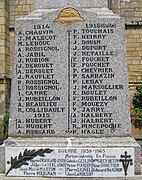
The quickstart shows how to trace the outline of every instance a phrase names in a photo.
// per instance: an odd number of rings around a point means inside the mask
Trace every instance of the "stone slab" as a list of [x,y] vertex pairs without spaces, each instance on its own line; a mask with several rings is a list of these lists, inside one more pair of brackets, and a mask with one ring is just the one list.
[[27,139],[21,138],[7,138],[9,139],[5,141],[5,146],[6,150],[8,148],[12,149],[13,148],[17,148],[17,152],[18,152],[18,148],[28,149],[29,147],[36,148],[40,148],[45,149],[43,148],[47,147],[51,149],[57,148],[60,149],[84,149],[93,149],[95,148],[100,149],[104,148],[103,149],[109,148],[110,149],[134,149],[134,154],[135,160],[134,165],[135,163],[135,175],[140,173],[141,172],[140,161],[141,148],[133,138],[124,137],[122,138],[77,138],[55,138],[51,137],[49,138],[43,138],[31,139],[25,138]]
[[[15,55],[12,86],[11,101],[11,106],[10,127],[9,136],[18,137],[40,137],[55,136],[78,137],[76,136],[93,137],[130,136],[131,132],[128,88],[126,51],[125,42],[125,27],[123,19],[114,15],[110,10],[88,9],[71,9],[73,8],[61,9],[55,10],[38,10],[25,17],[18,20],[15,27]],[[72,17],[65,19],[61,16],[67,13],[76,14],[76,18]]]
[[[6,175],[0,174],[0,180],[15,180],[15,179],[16,178],[16,180],[41,180],[41,179],[48,180],[71,180],[69,179],[75,180],[79,180],[77,179],[82,180],[90,180],[90,178],[51,178],[43,177],[45,178],[37,177],[26,177],[28,178],[24,177],[25,178],[21,177],[6,177],[4,176]],[[126,177],[125,180],[140,180],[142,179],[142,175],[137,175],[133,177]],[[103,180],[107,178],[105,178],[91,178],[91,180]],[[122,180],[122,178],[109,178],[109,180]]]
[[[23,176],[52,177],[91,177],[89,178],[96,177],[134,177],[134,148],[53,148],[43,147],[45,148],[37,147],[39,148],[31,147],[27,147],[26,149],[21,147],[6,147],[6,176]],[[19,163],[19,168],[15,169],[14,165],[16,162]]]
[[56,8],[71,7],[92,7],[90,8],[95,7],[99,8],[102,7],[108,7],[108,3],[107,0],[74,0],[70,1],[66,0],[60,0],[60,2],[57,0],[51,0],[53,1],[47,0],[35,0],[35,9],[46,9],[50,8],[48,9]]

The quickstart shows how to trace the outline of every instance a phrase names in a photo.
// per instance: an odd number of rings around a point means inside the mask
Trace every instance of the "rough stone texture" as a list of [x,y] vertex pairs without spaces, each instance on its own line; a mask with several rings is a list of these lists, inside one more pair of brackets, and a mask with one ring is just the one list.
[[9,73],[9,50],[8,52],[9,44],[9,35],[8,22],[9,24],[8,20],[9,12],[8,13],[9,7],[8,0],[1,0],[0,3],[1,1],[0,12],[1,12],[0,15],[0,61],[1,65],[0,70],[0,79],[5,77],[3,76],[7,75],[8,77]]
[[[28,16],[25,17],[18,20],[15,28],[16,32],[15,43],[15,60],[13,72],[12,94],[11,101],[10,136],[21,136],[25,137],[40,136],[92,136],[96,137],[111,136],[129,136],[131,133],[128,90],[127,71],[127,64],[125,50],[125,32],[124,21],[105,8],[103,10],[97,9],[78,9],[80,14],[80,18],[84,18],[85,22],[74,23],[69,26],[60,25],[52,22],[57,18],[60,13],[61,9],[57,10],[36,10]],[[57,108],[62,108],[65,110],[61,113],[54,113],[51,122],[53,126],[49,129],[56,131],[53,133],[42,133],[44,134],[30,132],[36,128],[24,128],[27,126],[25,122],[27,118],[34,118],[34,113],[26,109],[29,105],[24,105],[30,101],[26,99],[25,91],[26,83],[29,77],[26,77],[27,67],[29,63],[25,65],[25,60],[27,59],[21,57],[22,63],[17,64],[19,59],[18,44],[18,33],[21,32],[25,35],[20,36],[23,44],[21,48],[24,56],[28,56],[29,51],[24,50],[30,46],[24,43],[31,42],[25,39],[29,31],[36,31],[33,28],[33,24],[40,24],[45,26],[48,22],[49,30],[53,30],[53,37],[55,34],[56,39],[51,40],[51,46],[56,47],[57,45],[57,50],[51,51],[42,51],[49,59],[49,63],[53,63],[53,71],[54,77],[50,79],[56,80],[59,90],[53,91],[46,91],[50,97],[57,96],[61,96],[61,101],[57,103]],[[104,33],[105,38],[101,39],[100,46],[107,46],[104,50],[104,52],[113,51],[113,55],[109,57],[108,66],[107,61],[102,66],[109,69],[106,70],[115,74],[113,78],[102,78],[103,82],[93,82],[95,85],[115,85],[119,88],[113,90],[109,90],[104,94],[98,97],[106,96],[109,97],[113,96],[117,98],[117,100],[110,101],[108,105],[104,105],[104,112],[112,113],[112,120],[110,124],[114,124],[109,128],[99,127],[100,132],[103,128],[103,133],[98,132],[94,133],[82,133],[81,124],[81,112],[83,111],[83,107],[89,108],[89,105],[82,105],[86,101],[81,101],[82,97],[82,80],[81,80],[83,68],[82,69],[83,63],[81,62],[83,45],[81,39],[83,35],[88,35],[90,38],[90,33],[82,33],[82,31],[85,27],[86,23],[97,23],[109,25],[111,21],[111,27],[115,26],[117,27],[112,28],[112,33]],[[71,71],[74,69],[69,70],[68,53],[69,53],[68,48],[73,48],[73,34],[71,34],[71,47],[68,47],[68,30],[74,30],[75,28],[78,32],[78,50],[78,62],[77,66],[78,70],[77,76],[78,78],[77,83],[78,89],[77,94],[78,101],[77,113],[78,121],[74,127],[73,122],[71,125],[71,120],[70,111],[73,115],[73,101],[72,99],[74,76]],[[20,92],[22,96],[21,102],[23,103],[22,108],[23,112],[17,112],[17,108],[20,96],[18,94],[18,87],[16,88],[19,77],[16,73],[22,71],[22,83],[19,87],[21,88]],[[29,76],[43,73],[28,73]],[[17,128],[16,124],[18,120],[21,127]],[[87,61],[84,60],[84,68],[88,68],[86,65]],[[93,109],[93,112],[98,114],[98,110]],[[98,48],[99,45],[94,45],[93,48]],[[100,92],[95,88],[97,95]],[[99,31],[103,28],[95,28]],[[98,105],[91,105],[92,109],[93,106],[97,107]],[[76,52],[71,49],[71,53]],[[90,53],[90,58],[94,57]],[[84,85],[86,85],[86,81],[84,79]],[[31,87],[31,84],[27,84],[27,86]],[[73,58],[71,54],[69,58]],[[95,79],[99,81],[99,77]],[[77,127],[81,128],[78,131]],[[96,132],[98,128],[95,127]],[[15,70],[19,67],[18,71]],[[50,107],[50,105],[45,105]],[[86,49],[87,44],[85,46]]]
[[[9,5],[8,0],[1,0],[0,3],[0,127],[1,125],[2,123],[1,121],[5,110],[9,108],[8,106],[9,100],[8,101],[9,93],[7,86],[8,88],[9,82],[6,80],[8,79],[10,74],[9,57],[9,29],[8,25],[9,25],[8,19],[9,15]],[[2,139],[2,128],[1,126],[0,128],[0,139]]]
[[4,144],[0,146],[0,173],[5,173],[5,148]]
[[112,0],[112,7],[113,11],[123,17],[125,17],[125,19],[127,23],[134,22],[134,24],[137,23],[135,24],[139,23],[138,24],[140,23],[141,24],[142,15],[141,13],[142,9],[142,5],[141,0]]
[[[124,85],[124,89],[119,91],[117,94],[119,98],[118,104],[114,103],[108,107],[107,111],[113,110],[113,114],[115,114],[115,121],[122,124],[122,128],[118,129],[114,132],[105,132],[104,136],[130,136],[130,123],[129,114],[128,91],[127,72],[126,68],[125,49],[124,21],[120,18],[112,14],[112,12],[107,10],[107,8],[97,9],[93,9],[85,8],[83,9],[77,8],[80,14],[80,19],[84,18],[86,22],[94,22],[108,23],[113,22],[117,24],[116,32],[118,33],[117,36],[108,36],[104,42],[107,43],[109,49],[117,50],[115,56],[111,60],[112,66],[116,71],[117,79],[116,77],[115,81],[111,80],[111,83],[119,83]],[[19,115],[15,110],[17,107],[17,99],[18,99],[16,87],[18,86],[15,79],[13,82],[13,85],[11,111],[13,113],[11,117],[10,128],[11,126],[10,133],[11,136],[25,136],[25,139],[17,138],[19,139],[8,139],[5,143],[6,147],[18,146],[27,147],[32,145],[38,147],[50,146],[67,147],[111,147],[134,147],[136,160],[135,167],[135,172],[136,174],[140,173],[140,162],[139,164],[140,149],[139,145],[131,138],[127,137],[122,137],[114,138],[116,137],[104,138],[105,137],[93,139],[95,138],[89,138],[71,138],[71,136],[81,136],[81,134],[67,135],[70,138],[53,138],[31,139],[27,139],[28,134],[23,134],[19,135],[16,128],[22,129],[22,132],[24,132],[25,127],[21,126],[16,126],[15,122],[17,117],[23,119],[17,124],[21,125],[21,123],[26,124],[22,121],[27,117],[27,114],[25,113]],[[54,28],[59,37],[56,43],[60,48],[60,44],[64,44],[62,46],[63,51],[58,54],[57,52],[56,56],[52,56],[57,68],[61,67],[60,71],[55,72],[55,74],[60,80],[63,90],[60,91],[60,95],[65,95],[61,96],[64,101],[61,105],[66,107],[67,98],[65,99],[68,92],[67,92],[66,88],[68,84],[66,79],[62,80],[62,77],[67,77],[67,69],[65,72],[63,71],[67,65],[64,61],[60,62],[57,57],[62,57],[63,60],[67,56],[67,52],[65,48],[67,45],[66,38],[63,36],[68,34],[64,32],[64,29],[70,30],[70,27],[79,30],[82,28],[81,23],[74,23],[69,26],[65,26],[57,24]],[[24,32],[28,29],[28,30],[32,30],[32,24],[35,23],[49,23],[50,27],[54,26],[53,20],[57,19],[62,9],[52,10],[41,10],[43,9],[35,11],[28,16],[19,20],[16,26],[16,30]],[[59,117],[55,115],[56,119],[53,125],[53,129],[57,130],[56,136],[66,136],[66,132],[63,131],[67,126],[66,122],[67,112]],[[16,61],[15,64],[15,69],[13,77],[16,78]],[[37,137],[46,135],[32,135],[31,133],[30,137],[37,136]],[[25,34],[22,34],[22,38],[25,38]],[[25,43],[25,39],[22,39],[22,43]],[[96,137],[100,137],[103,135],[96,135]],[[17,43],[18,36],[16,36],[16,43]],[[17,50],[18,46],[16,44],[15,49]],[[55,128],[54,124],[59,123]],[[24,93],[25,92],[22,88],[21,92]],[[115,62],[116,58],[120,61]],[[15,57],[17,56],[17,52],[15,52]],[[21,95],[19,96],[23,98],[25,96]],[[52,55],[52,51],[48,54]],[[22,66],[24,70],[26,66]],[[54,136],[49,134],[46,136]],[[28,115],[33,115],[30,112]],[[1,169],[5,168],[2,165]],[[60,28],[60,31],[56,30]],[[23,84],[21,87],[24,88]],[[25,58],[20,58],[23,60]],[[105,83],[108,84],[109,81]],[[25,82],[25,79],[22,81]],[[109,95],[113,93],[109,93]],[[25,75],[25,73],[22,74]]]
[[12,67],[13,63],[14,51],[14,32],[10,32],[10,74],[12,74]]
[[60,0],[60,3],[58,3],[58,0],[51,0],[53,1],[47,0],[35,0],[35,9],[43,9],[52,8],[56,8],[71,7],[71,6],[76,7],[108,7],[108,4],[107,0],[99,0],[101,1],[95,0],[74,0],[70,1],[64,0]]
[[[138,140],[141,140],[142,133],[142,129],[136,128],[133,124],[132,126],[132,134],[135,139],[137,139],[138,142],[140,142]],[[141,152],[141,154],[142,154],[142,153]]]
[[10,11],[9,24],[10,28],[14,28],[15,24],[15,22],[16,20],[24,15],[28,14],[29,12],[33,10],[34,6],[34,0],[11,0],[9,1],[10,9],[9,7]]
[[142,65],[142,30],[140,29],[129,29],[126,31],[127,43],[127,52],[129,67],[128,66],[130,75],[129,77],[129,81],[130,83],[133,82],[141,82],[142,80],[142,71],[141,73]]
[[[130,99],[132,99],[136,90],[137,85],[141,84],[142,82],[142,70],[141,72],[142,66],[142,30],[137,27],[139,26],[135,26],[135,30],[134,28],[128,29],[126,30],[127,46],[127,51],[128,63],[129,81]],[[138,134],[139,134],[140,137],[142,134],[141,129]],[[134,131],[133,136],[137,139],[137,136],[135,136],[135,132]],[[132,129],[135,131],[138,131],[138,129]]]
[[4,111],[5,99],[5,85],[3,84],[3,80],[0,84],[0,116],[2,119]]
[[140,155],[141,151],[140,147],[136,141],[132,138],[131,137],[119,138],[112,137],[110,138],[87,138],[57,138],[51,137],[49,138],[41,138],[33,139],[11,138],[7,138],[9,139],[5,141],[5,147],[46,147],[53,148],[51,147],[56,147],[61,148],[59,147],[66,148],[118,148],[124,147],[122,148],[134,148],[135,150],[135,174],[140,174],[141,170],[141,167],[139,163],[140,159]]
[[130,98],[131,100],[133,96],[136,89],[135,89],[137,85],[142,83],[142,75],[140,70],[138,69],[141,67],[142,63],[142,56],[140,52],[142,50],[141,46],[142,47],[141,39],[142,37],[141,32],[141,28],[142,27],[138,26],[142,24],[142,13],[141,15],[142,9],[142,4],[141,0],[127,0],[129,1],[124,0],[120,1],[121,0],[112,0],[112,6],[113,12],[125,18],[125,20],[126,24],[130,25],[132,25],[128,27],[126,31],[127,37],[127,44],[128,54],[129,72],[130,91]]

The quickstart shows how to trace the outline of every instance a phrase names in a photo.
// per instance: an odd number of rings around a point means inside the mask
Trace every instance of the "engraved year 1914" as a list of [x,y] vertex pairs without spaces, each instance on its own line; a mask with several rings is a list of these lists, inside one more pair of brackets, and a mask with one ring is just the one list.
[[49,29],[51,27],[47,24],[37,24],[32,27],[35,29]]

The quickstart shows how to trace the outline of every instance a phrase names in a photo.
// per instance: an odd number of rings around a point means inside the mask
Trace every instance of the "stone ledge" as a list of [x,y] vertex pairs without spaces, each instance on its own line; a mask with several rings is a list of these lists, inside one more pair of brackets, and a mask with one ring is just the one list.
[[40,179],[49,180],[106,180],[104,179],[111,180],[123,180],[121,179],[130,180],[142,180],[142,175],[135,176],[131,178],[47,178],[43,177],[45,178],[39,177],[34,177],[36,178],[30,177],[6,177],[2,174],[0,174],[0,180],[16,180],[14,179],[19,180],[42,180]]
[[[105,148],[134,148],[135,152],[134,151],[135,157],[135,174],[137,175],[141,173],[140,160],[141,149],[139,144],[131,137],[113,137],[103,138],[105,137],[99,138],[80,138],[74,137],[70,138],[58,137],[53,137],[47,138],[49,137],[43,138],[15,138],[9,137],[4,143],[5,148],[10,147],[47,147],[47,145],[50,149],[51,147],[60,148]],[[1,158],[2,156],[3,158],[2,160],[3,164],[1,165],[0,172],[3,173],[4,173],[4,159],[3,153],[4,155],[4,149],[1,149],[0,154]]]
[[47,9],[54,8],[58,8],[62,7],[62,8],[67,6],[69,7],[73,6],[78,7],[108,7],[108,3],[107,0],[87,0],[89,1],[83,0],[76,0],[68,1],[68,2],[65,0],[60,0],[60,2],[59,4],[57,0],[35,0],[35,9],[40,9],[42,8]]
[[109,147],[131,147],[135,146],[136,147],[140,147],[136,141],[131,137],[111,137],[105,138],[107,137],[97,138],[88,138],[70,137],[71,138],[65,137],[55,137],[31,138],[15,138],[9,137],[5,142],[5,146],[8,147],[8,146],[12,147],[21,146],[39,146],[44,147],[46,143],[48,146],[53,147],[57,146],[60,147],[83,147],[81,146],[90,147]]

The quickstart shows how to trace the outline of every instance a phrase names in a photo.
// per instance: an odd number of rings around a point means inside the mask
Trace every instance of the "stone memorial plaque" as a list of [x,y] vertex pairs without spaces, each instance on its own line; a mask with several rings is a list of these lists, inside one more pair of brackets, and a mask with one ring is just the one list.
[[57,10],[55,9],[52,10],[38,11],[38,16],[36,11],[30,15],[17,21],[15,29],[15,56],[12,87],[11,102],[10,136],[27,137],[66,136],[91,136],[95,137],[122,136],[126,136],[130,135],[130,122],[128,89],[127,72],[127,64],[125,50],[125,28],[123,19],[110,13],[104,15],[100,10],[74,8],[66,8]]
[[8,148],[7,146],[6,151],[6,176],[31,176],[54,177],[129,177],[134,176],[134,148],[76,148],[49,148],[43,147],[39,148],[31,147],[25,149],[21,147],[16,148],[12,147]]

